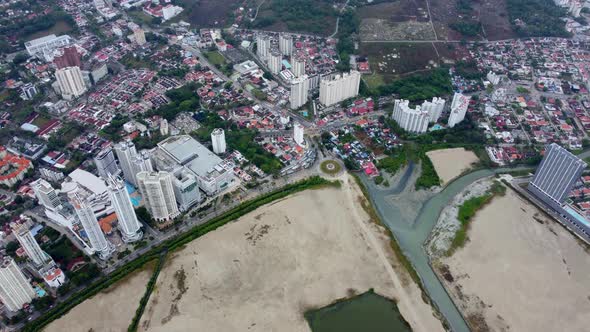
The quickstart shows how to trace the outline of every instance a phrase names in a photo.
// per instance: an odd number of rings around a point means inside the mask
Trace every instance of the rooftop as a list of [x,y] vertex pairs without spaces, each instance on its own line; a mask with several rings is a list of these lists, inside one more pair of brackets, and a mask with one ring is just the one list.
[[209,176],[209,173],[216,171],[223,172],[222,168],[217,166],[223,161],[219,157],[189,135],[182,135],[178,136],[173,136],[159,143],[158,146],[161,150],[165,152],[178,163],[186,167],[198,175],[198,176],[205,177]]

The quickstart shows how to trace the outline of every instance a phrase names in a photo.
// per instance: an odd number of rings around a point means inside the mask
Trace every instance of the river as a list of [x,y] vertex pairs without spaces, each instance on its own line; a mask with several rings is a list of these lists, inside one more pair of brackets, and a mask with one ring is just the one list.
[[[409,180],[416,176],[419,169],[411,163],[405,170],[397,182],[392,184],[391,188],[383,189],[378,187],[368,178],[363,176],[361,179],[367,188],[372,202],[385,225],[392,231],[397,241],[421,278],[424,288],[435,305],[448,322],[452,330],[456,332],[470,331],[464,319],[430,266],[428,257],[423,246],[436,223],[443,208],[449,204],[455,196],[472,183],[480,179],[494,174],[508,171],[508,169],[499,169],[493,170],[485,169],[472,172],[462,176],[451,182],[440,192],[420,196],[420,200],[408,198],[408,186],[414,185]],[[406,217],[408,213],[401,212],[405,209],[415,209],[419,211],[416,218]],[[523,167],[510,170],[526,169]]]

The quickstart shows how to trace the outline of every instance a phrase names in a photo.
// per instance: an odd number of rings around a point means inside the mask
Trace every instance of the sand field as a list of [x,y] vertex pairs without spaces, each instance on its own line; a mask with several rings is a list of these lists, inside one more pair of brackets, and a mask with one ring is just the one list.
[[451,257],[442,259],[443,266],[440,272],[455,301],[471,322],[474,331],[588,331],[588,319],[590,311],[590,250],[578,242],[576,238],[558,223],[542,214],[537,208],[519,196],[509,188],[505,196],[496,198],[476,215],[468,234],[470,241]]
[[431,307],[422,300],[420,290],[397,261],[389,245],[389,239],[382,228],[371,222],[359,202],[363,196],[352,178],[344,173],[340,178],[343,182],[342,188],[329,188],[305,191],[265,206],[192,242],[169,258],[158,279],[156,287],[140,324],[141,331],[185,331],[197,329],[204,331],[310,331],[303,314],[308,310],[325,306],[336,300],[373,289],[379,294],[397,300],[400,311],[415,331],[444,331],[441,323],[434,315]]
[[463,148],[453,148],[449,149],[432,150],[425,154],[430,158],[438,175],[441,180],[441,186],[446,184],[467,170],[475,163],[479,161],[476,155],[471,151],[466,150]]
[[44,330],[46,332],[69,332],[104,331],[115,332],[126,331],[134,315],[139,304],[140,299],[144,294],[146,285],[150,278],[153,270],[152,268],[145,268],[141,270],[133,273],[104,291],[85,301],[75,307],[62,317],[48,325]]

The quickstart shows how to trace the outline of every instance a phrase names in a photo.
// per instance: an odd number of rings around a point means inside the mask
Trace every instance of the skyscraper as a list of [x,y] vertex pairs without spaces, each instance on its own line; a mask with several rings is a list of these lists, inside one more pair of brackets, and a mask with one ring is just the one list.
[[438,97],[434,97],[431,102],[429,101],[424,101],[421,107],[422,110],[428,112],[429,116],[429,120],[432,124],[433,123],[437,122],[441,115],[444,109],[445,104],[445,100],[443,99]]
[[43,179],[37,179],[30,184],[39,202],[44,208],[52,211],[56,211],[62,208],[62,203],[60,198],[56,190],[48,182]]
[[293,50],[293,39],[291,35],[284,34],[280,34],[279,37],[279,50],[281,54],[286,56],[290,56]]
[[75,191],[68,194],[77,216],[89,240],[91,249],[103,260],[108,258],[114,251],[114,247],[106,238],[102,231],[93,211],[88,204],[85,199],[81,198]]
[[256,36],[257,48],[257,56],[261,59],[265,59],[268,57],[271,43],[270,44],[270,39],[269,37],[265,35],[260,34]]
[[157,221],[167,221],[172,219],[179,215],[178,207],[176,203],[176,199],[172,182],[172,174],[160,171],[161,172],[141,172],[137,174],[138,188],[144,199],[147,207],[151,214],[153,219]]
[[226,146],[225,135],[224,130],[220,128],[217,128],[212,131],[211,136],[213,152],[217,154],[222,154],[226,152]]
[[580,177],[587,165],[585,162],[557,144],[553,143],[546,147],[545,154],[532,180],[528,186],[529,190],[546,203],[553,207],[559,207],[566,199],[571,191],[573,186]]
[[55,74],[60,90],[61,94],[64,99],[69,100],[76,98],[82,95],[86,92],[86,85],[81,71],[79,67],[74,66],[72,67],[67,67],[56,70]]
[[22,217],[20,218],[28,219],[27,222],[20,224],[16,224],[12,227],[14,235],[31,261],[38,267],[52,261],[51,257],[41,249],[38,243],[30,231],[29,227],[30,223],[30,219],[26,217]]
[[136,155],[133,159],[132,161],[133,173],[136,174],[142,171],[151,172],[154,170],[150,155],[147,151],[143,150],[137,154]]
[[275,50],[270,53],[267,64],[269,69],[271,73],[276,74],[277,74],[281,71],[282,67],[282,54]]
[[326,106],[330,106],[350,98],[357,96],[359,92],[360,78],[361,74],[357,71],[350,71],[350,73],[346,73],[333,75],[330,75],[323,77],[320,83],[320,93],[319,98],[321,103]]
[[308,99],[308,92],[309,88],[308,83],[308,76],[304,75],[291,81],[291,85],[290,96],[289,100],[291,109],[297,109],[306,104]]
[[120,167],[123,173],[125,180],[136,186],[135,175],[134,170],[133,161],[137,154],[135,147],[132,141],[126,140],[115,145],[114,149],[118,159]]
[[461,93],[455,93],[452,101],[450,113],[448,121],[448,126],[452,128],[458,123],[462,122],[464,119],[469,105],[470,97],[462,95]]
[[423,133],[427,131],[429,120],[429,112],[420,108],[422,107],[417,105],[415,109],[410,108],[408,100],[400,100],[396,99],[394,103],[394,109],[392,114],[392,118],[397,122],[399,126],[408,132],[415,133]]
[[296,77],[300,77],[304,75],[305,75],[305,59],[301,57],[292,57],[292,71],[294,76]]
[[24,304],[29,303],[36,297],[36,294],[30,283],[12,258],[7,256],[2,258],[0,265],[0,299],[7,309],[13,312],[20,310]]
[[107,179],[110,175],[118,175],[120,171],[115,158],[112,148],[108,147],[108,148],[102,150],[94,157],[94,161],[96,165],[99,176],[103,178],[103,179]]
[[201,197],[196,177],[194,175],[184,168],[180,168],[174,173],[173,184],[175,196],[177,202],[181,211],[186,211],[193,205],[200,201]]
[[131,202],[130,197],[126,189],[124,181],[118,177],[110,175],[107,179],[107,183],[109,195],[117,216],[119,229],[122,235],[122,240],[128,243],[137,241],[141,239],[143,235],[141,229],[141,225],[136,216],[135,211]]

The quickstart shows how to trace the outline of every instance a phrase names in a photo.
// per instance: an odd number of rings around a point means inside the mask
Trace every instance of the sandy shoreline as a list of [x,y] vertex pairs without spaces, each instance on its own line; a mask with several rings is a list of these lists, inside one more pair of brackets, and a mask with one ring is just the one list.
[[468,319],[473,331],[587,331],[590,308],[590,283],[587,278],[590,273],[590,253],[565,229],[555,221],[546,217],[534,206],[520,197],[513,190],[508,189],[505,196],[496,198],[476,215],[469,231],[469,242],[452,256],[443,258],[435,262],[440,276],[459,308]]
[[139,304],[140,299],[143,295],[148,281],[152,273],[152,268],[145,268],[133,273],[104,291],[83,302],[75,307],[62,317],[48,325],[43,331],[48,332],[60,332],[69,331],[73,332],[88,331],[110,331],[115,332],[126,331],[134,315]]
[[371,222],[359,203],[362,194],[352,178],[344,174],[342,189],[328,188],[303,192],[263,207],[227,225],[192,242],[168,260],[158,279],[156,287],[140,325],[142,331],[182,331],[196,326],[205,331],[309,331],[309,327],[303,316],[304,311],[325,306],[336,300],[364,292],[373,287],[378,294],[397,300],[400,311],[415,331],[443,331],[442,324],[434,315],[431,307],[423,301],[421,291],[396,259],[383,228]]
[[449,149],[444,149],[428,151],[426,154],[431,160],[443,186],[470,168],[473,164],[478,162],[479,160],[475,154],[471,151],[466,150],[463,148],[453,148]]

